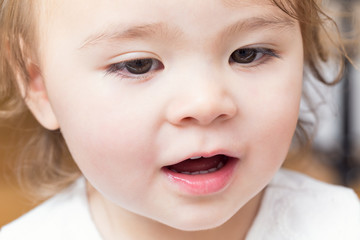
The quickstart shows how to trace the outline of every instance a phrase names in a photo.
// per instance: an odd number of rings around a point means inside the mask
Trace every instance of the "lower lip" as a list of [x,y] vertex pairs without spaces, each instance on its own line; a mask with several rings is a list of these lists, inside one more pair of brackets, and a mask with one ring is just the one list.
[[178,173],[172,171],[165,167],[162,169],[170,181],[171,184],[175,184],[180,190],[188,193],[192,195],[207,195],[211,194],[216,193],[226,188],[229,184],[231,180],[238,161],[238,159],[230,158],[227,162],[224,167],[215,172],[204,174],[194,175],[190,175]]

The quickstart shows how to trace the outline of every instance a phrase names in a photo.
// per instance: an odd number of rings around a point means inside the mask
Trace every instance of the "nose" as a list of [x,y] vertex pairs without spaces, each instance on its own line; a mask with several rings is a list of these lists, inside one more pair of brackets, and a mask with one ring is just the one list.
[[167,110],[167,120],[174,125],[182,126],[191,124],[195,124],[204,126],[212,124],[216,122],[220,122],[228,120],[234,117],[237,112],[237,107],[236,103],[224,86],[220,83],[217,83],[213,81],[203,81],[203,84],[195,84],[191,85],[191,88],[187,88],[175,97],[169,104]]

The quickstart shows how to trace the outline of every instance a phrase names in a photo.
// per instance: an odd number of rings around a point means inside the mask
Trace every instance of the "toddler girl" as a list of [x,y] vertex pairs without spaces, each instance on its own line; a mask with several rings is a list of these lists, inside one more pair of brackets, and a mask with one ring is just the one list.
[[297,173],[280,169],[286,156],[297,125],[303,80],[303,70],[325,83],[322,65],[332,58],[323,43],[325,27],[332,23],[313,0],[211,0],[205,1],[163,0],[50,0],[44,1],[2,0],[0,5],[1,49],[1,97],[3,117],[27,114],[26,106],[39,123],[24,154],[23,173],[29,183],[42,193],[53,194],[62,191],[0,231],[0,239],[107,239],[251,239],[360,239],[360,213],[358,199],[351,190],[321,183]]

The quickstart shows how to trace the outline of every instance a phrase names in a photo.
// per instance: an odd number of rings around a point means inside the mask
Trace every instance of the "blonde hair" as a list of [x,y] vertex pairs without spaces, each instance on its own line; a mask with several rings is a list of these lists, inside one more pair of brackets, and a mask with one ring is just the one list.
[[45,198],[54,194],[74,181],[80,174],[80,172],[72,160],[65,143],[64,139],[59,131],[50,131],[44,128],[35,121],[27,107],[18,85],[16,81],[23,80],[26,85],[29,81],[29,74],[27,71],[27,63],[29,58],[37,62],[37,50],[38,24],[36,14],[39,10],[37,5],[38,1],[25,0],[0,0],[0,50],[1,54],[0,59],[0,117],[4,121],[16,123],[16,128],[22,129],[18,133],[20,139],[19,144],[20,151],[17,157],[18,161],[15,164],[16,173],[23,188],[28,190],[40,199]]
[[[26,0],[0,0],[0,118],[7,121],[16,122],[16,128],[27,130],[21,132],[22,148],[17,165],[18,175],[23,185],[38,196],[48,197],[54,194],[74,181],[81,174],[70,155],[60,131],[50,131],[44,128],[34,120],[26,106],[24,98],[21,94],[17,81],[21,80],[25,82],[25,87],[29,80],[29,74],[26,69],[28,60],[37,61],[38,26],[39,26],[37,15],[40,11],[36,3],[40,5],[38,1]],[[329,23],[335,27],[334,21],[322,11],[315,0],[305,0],[299,1],[291,0],[272,0],[270,1],[291,17],[299,21],[303,38],[305,65],[309,73],[322,83],[330,85],[339,81],[344,67],[344,62],[342,58],[338,58],[340,68],[339,73],[331,81],[327,81],[322,70],[323,63],[328,61],[331,52],[324,48],[322,42],[324,38],[330,39],[327,29]],[[300,118],[297,130],[300,135],[307,136]],[[344,53],[341,43],[336,41],[332,41],[340,53]]]

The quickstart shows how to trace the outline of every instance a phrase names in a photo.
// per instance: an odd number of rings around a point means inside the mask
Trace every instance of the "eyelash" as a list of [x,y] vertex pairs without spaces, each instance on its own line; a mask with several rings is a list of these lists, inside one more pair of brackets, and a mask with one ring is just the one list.
[[[236,50],[231,54],[229,59],[229,63],[232,64],[241,65],[238,67],[244,67],[248,68],[257,67],[265,63],[273,58],[280,58],[280,56],[275,52],[277,51],[267,48],[241,48]],[[237,55],[235,54],[241,52],[239,51],[245,52],[249,51],[254,55],[250,56],[253,57],[252,61],[247,63],[241,63],[234,60],[234,57]]]
[[[123,78],[139,79],[139,80],[151,78],[153,74],[160,70],[164,69],[164,65],[158,60],[151,58],[140,58],[138,59],[130,60],[117,63],[110,65],[106,70],[106,75],[111,74],[115,74]],[[240,65],[240,67],[244,67],[248,68],[257,67],[264,64],[273,58],[281,58],[274,50],[267,48],[250,48],[241,48],[236,50],[230,55],[229,60],[229,64],[235,65]],[[244,62],[240,63],[234,59],[240,54],[244,54],[245,53],[249,53],[253,54],[250,57],[249,62]],[[137,67],[141,67],[140,65],[145,64],[151,64],[145,67],[145,72],[141,73],[135,73]],[[136,66],[132,68],[131,65],[135,65]]]
[[[140,58],[138,59],[137,59],[126,61],[121,62],[110,65],[106,70],[106,75],[111,74],[115,74],[123,78],[127,78],[146,79],[152,76],[155,72],[163,69],[164,67],[162,63],[158,60],[151,58]],[[150,63],[151,64],[149,69],[144,73],[139,74],[133,73],[128,70],[132,68],[128,65],[130,64],[139,64],[141,61],[146,63]]]

